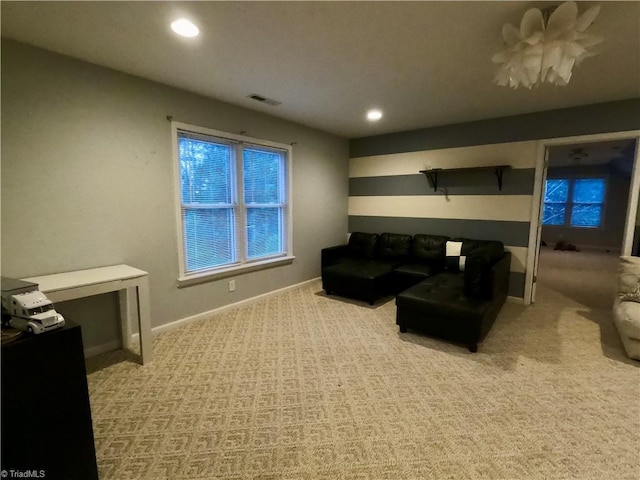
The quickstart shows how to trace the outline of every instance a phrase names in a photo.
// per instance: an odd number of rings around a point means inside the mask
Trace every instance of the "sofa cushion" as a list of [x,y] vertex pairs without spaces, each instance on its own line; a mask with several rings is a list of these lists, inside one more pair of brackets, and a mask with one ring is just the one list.
[[414,259],[427,263],[439,262],[443,263],[445,254],[445,246],[450,237],[445,236],[422,234],[417,234],[413,236],[411,248],[411,254]]
[[385,260],[395,260],[404,259],[409,256],[411,245],[411,236],[406,234],[382,233],[379,238],[377,243],[375,257]]
[[502,242],[490,240],[478,240],[462,239],[462,240],[466,247],[464,250],[467,255],[480,250],[487,256],[490,262],[494,262],[501,258],[504,253],[504,246]]
[[624,301],[619,301],[619,300],[614,303],[614,322],[621,336],[624,336],[635,339],[640,339],[640,303]]
[[436,264],[420,263],[406,263],[408,264],[403,264],[396,268],[393,272],[400,274],[425,279],[436,274],[443,270],[440,266]]
[[640,257],[630,256],[620,256],[619,273],[618,293],[624,294],[632,292],[635,289],[636,285],[640,280]]
[[636,285],[634,290],[630,292],[622,294],[621,293],[620,300],[623,301],[629,301],[636,302],[640,303],[640,280]]
[[480,299],[466,296],[463,291],[464,278],[456,273],[444,271],[413,286],[399,294],[396,299],[397,308],[406,308],[415,311],[429,312],[424,321],[427,321],[427,317],[444,318],[449,318],[457,321],[463,318],[478,320],[482,318],[485,312],[490,306],[490,302]]
[[412,240],[411,247],[411,251],[412,261],[431,264],[442,269],[444,268],[445,256],[445,246],[449,237],[444,236],[421,234],[415,234]]
[[341,278],[348,282],[351,279],[361,279],[374,280],[390,273],[395,266],[395,262],[379,260],[357,259],[350,259],[323,269],[322,273],[323,277],[328,278],[334,277]]
[[464,293],[472,297],[491,299],[493,287],[492,281],[491,264],[492,264],[490,255],[483,251],[483,249],[479,249],[472,252],[466,259],[464,274]]
[[465,293],[472,296],[477,296],[481,298],[490,298],[493,294],[493,273],[492,269],[494,264],[504,257],[505,251],[502,242],[485,241],[481,241],[476,249],[473,250],[467,255],[465,273]]
[[354,258],[364,258],[371,259],[374,255],[378,238],[378,234],[365,233],[361,232],[354,232],[350,235],[348,244],[350,255]]

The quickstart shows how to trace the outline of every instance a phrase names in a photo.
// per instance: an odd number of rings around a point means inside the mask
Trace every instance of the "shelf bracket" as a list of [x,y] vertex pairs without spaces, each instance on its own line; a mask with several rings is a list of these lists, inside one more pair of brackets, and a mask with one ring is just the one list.
[[450,172],[457,171],[475,171],[479,170],[490,171],[492,168],[496,177],[499,190],[502,191],[503,181],[503,174],[505,170],[511,168],[510,165],[498,165],[496,166],[467,167],[446,169],[440,168],[421,170],[419,172],[424,174],[435,191],[437,191],[438,185],[438,176],[439,172],[444,171]]
[[504,167],[502,166],[496,166],[494,172],[497,178],[498,185],[499,191],[502,191],[503,177]]
[[420,173],[422,173],[426,176],[428,180],[430,185],[433,187],[435,193],[437,191],[438,183],[438,173],[440,169],[432,169],[430,170],[421,170]]

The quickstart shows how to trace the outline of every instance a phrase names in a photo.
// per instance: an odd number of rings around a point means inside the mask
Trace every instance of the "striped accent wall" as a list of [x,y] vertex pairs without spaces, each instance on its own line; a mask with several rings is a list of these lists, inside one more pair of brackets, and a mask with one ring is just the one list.
[[371,155],[392,154],[475,145],[486,145],[504,142],[517,142],[612,132],[620,132],[640,129],[640,97],[631,99],[566,108],[470,122],[350,139],[350,157],[362,157]]
[[[512,254],[509,296],[523,298],[525,288],[525,277],[537,150],[537,140],[421,151],[350,158],[349,179],[349,232],[360,231],[376,233],[386,232],[415,234],[422,233],[501,241]],[[504,171],[502,191],[498,187],[497,179],[492,169],[476,170],[445,170],[438,174],[438,190],[434,190],[421,170],[432,168],[452,169],[496,165],[508,165],[512,167]]]

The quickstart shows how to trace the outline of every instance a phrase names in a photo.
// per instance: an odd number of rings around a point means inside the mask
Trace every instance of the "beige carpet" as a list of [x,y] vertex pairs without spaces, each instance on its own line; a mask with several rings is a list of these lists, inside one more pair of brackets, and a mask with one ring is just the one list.
[[[478,353],[412,333],[398,334],[393,300],[374,307],[323,295],[319,282],[159,335],[154,340],[154,363],[142,367],[121,350],[88,360],[89,384],[100,480],[287,479],[540,479],[640,479],[640,363],[627,359],[611,321],[607,289],[613,289],[612,273],[570,289],[562,279],[577,258],[577,252],[543,252],[557,258],[541,271],[536,306],[506,305]],[[594,274],[580,274],[581,281]]]

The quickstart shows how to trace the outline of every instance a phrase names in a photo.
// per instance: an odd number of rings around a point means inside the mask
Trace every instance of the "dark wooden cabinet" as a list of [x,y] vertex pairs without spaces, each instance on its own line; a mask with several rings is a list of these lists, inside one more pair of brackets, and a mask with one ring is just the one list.
[[93,432],[81,333],[81,327],[67,320],[67,325],[61,329],[39,335],[24,335],[2,345],[1,358],[1,435],[1,470],[28,471],[48,480],[98,480]]

